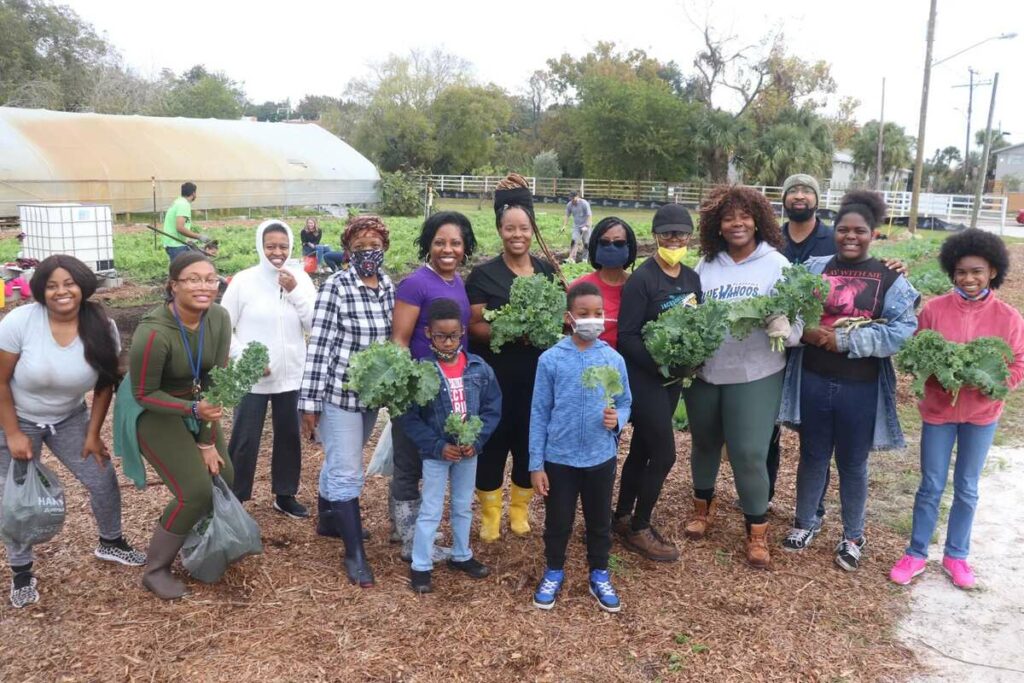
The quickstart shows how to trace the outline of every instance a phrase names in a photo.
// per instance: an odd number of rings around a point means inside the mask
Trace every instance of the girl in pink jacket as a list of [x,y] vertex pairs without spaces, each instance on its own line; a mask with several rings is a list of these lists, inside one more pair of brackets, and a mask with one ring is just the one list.
[[[978,498],[978,483],[1003,407],[1003,401],[988,398],[975,388],[963,387],[954,405],[951,395],[932,377],[927,380],[924,398],[918,403],[923,423],[920,443],[922,478],[915,500],[911,540],[905,554],[890,571],[892,582],[905,585],[924,571],[931,537],[937,524],[939,503],[947,482],[954,443],[958,452],[954,469],[954,497],[950,511],[942,567],[957,588],[970,589],[976,584],[974,574],[967,562],[972,524]],[[919,330],[933,329],[950,342],[965,343],[980,337],[997,336],[1006,341],[1015,355],[1010,367],[1009,388],[1016,388],[1024,378],[1024,319],[1016,309],[998,298],[995,291],[1004,281],[1009,265],[1008,249],[997,235],[970,228],[948,238],[942,246],[939,257],[940,264],[954,284],[954,290],[927,302],[918,317]]]

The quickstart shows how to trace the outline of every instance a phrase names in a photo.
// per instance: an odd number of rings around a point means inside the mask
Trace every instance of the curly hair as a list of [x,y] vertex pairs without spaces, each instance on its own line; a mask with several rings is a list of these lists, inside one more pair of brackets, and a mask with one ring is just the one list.
[[993,289],[998,289],[1004,281],[1010,265],[1010,259],[1006,245],[998,235],[978,229],[967,229],[950,236],[942,244],[938,258],[940,266],[952,282],[957,264],[963,257],[976,256],[985,260],[997,272],[988,285]]
[[464,251],[463,263],[469,259],[477,247],[477,243],[470,220],[464,214],[453,211],[442,211],[431,215],[424,221],[420,233],[413,242],[418,247],[419,259],[425,260],[430,252],[433,241],[439,229],[445,225],[455,225],[459,230],[462,238]]
[[755,239],[758,244],[765,242],[777,249],[781,249],[784,244],[780,227],[770,203],[762,193],[750,187],[740,186],[721,185],[713,188],[701,206],[699,227],[700,239],[700,254],[709,262],[715,259],[720,252],[727,251],[728,246],[721,232],[721,223],[724,216],[735,210],[741,210],[753,217],[755,226]]
[[347,251],[352,240],[360,233],[366,231],[376,232],[383,242],[384,251],[388,249],[390,244],[389,234],[389,230],[386,225],[380,217],[375,215],[364,215],[349,219],[343,232],[341,241],[343,246]]
[[880,193],[867,190],[854,190],[846,193],[840,201],[840,207],[834,220],[837,225],[843,216],[849,213],[856,213],[862,216],[872,229],[878,227],[886,218],[887,208],[884,198]]

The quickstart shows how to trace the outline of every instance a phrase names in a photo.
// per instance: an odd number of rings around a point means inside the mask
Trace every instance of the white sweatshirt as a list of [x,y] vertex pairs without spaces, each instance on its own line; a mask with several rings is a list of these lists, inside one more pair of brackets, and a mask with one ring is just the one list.
[[[695,270],[700,276],[704,299],[717,299],[724,302],[735,301],[770,294],[790,262],[772,246],[762,242],[749,257],[737,264],[725,251],[720,252],[714,260],[709,262],[704,257],[699,261]],[[786,367],[787,354],[770,350],[770,341],[764,329],[755,329],[746,339],[738,340],[728,335],[716,353],[705,362],[698,375],[704,381],[715,385],[745,383],[762,379],[782,370]],[[801,321],[790,321],[793,331],[785,343],[786,347],[797,346],[802,335],[803,327]]]
[[260,260],[259,265],[241,271],[233,277],[222,299],[222,306],[229,312],[233,328],[231,355],[235,359],[250,341],[259,341],[268,347],[270,358],[270,374],[259,381],[251,391],[256,394],[273,394],[299,390],[303,373],[306,349],[306,334],[310,329],[317,290],[310,278],[301,268],[284,267],[296,280],[296,287],[289,293],[278,284],[278,271],[265,256],[263,248],[263,233],[270,225],[279,224],[287,230],[290,254],[294,245],[293,234],[289,226],[280,220],[268,220],[260,224],[256,231],[256,245]]

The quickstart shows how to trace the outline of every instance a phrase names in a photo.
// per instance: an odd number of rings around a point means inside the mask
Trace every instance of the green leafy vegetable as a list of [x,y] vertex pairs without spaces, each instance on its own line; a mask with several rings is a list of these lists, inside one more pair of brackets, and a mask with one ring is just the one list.
[[389,342],[380,342],[353,354],[350,359],[347,372],[349,380],[344,384],[344,388],[357,392],[362,403],[371,408],[386,407],[392,416],[402,415],[413,404],[423,406],[435,398],[440,390],[440,379],[433,363],[425,361],[413,361],[407,348]]
[[455,438],[455,443],[460,446],[469,446],[474,445],[483,427],[483,422],[479,416],[473,415],[464,420],[460,414],[454,412],[449,415],[444,424],[445,433]]
[[565,292],[556,284],[541,274],[528,277],[516,277],[511,287],[509,303],[496,310],[484,310],[484,318],[491,323],[491,349],[497,354],[506,343],[525,339],[538,349],[546,349],[554,345],[562,337],[563,317],[566,306]]
[[609,365],[590,366],[585,369],[582,376],[582,385],[588,389],[603,389],[604,397],[606,407],[615,408],[614,396],[622,394],[625,390],[621,375],[617,369]]
[[[766,318],[778,315],[785,316],[791,323],[800,318],[806,327],[810,328],[819,326],[830,288],[829,282],[821,276],[810,272],[804,265],[798,264],[786,268],[781,279],[776,283],[774,295],[758,296],[730,303],[729,321],[731,335],[737,339],[743,339],[756,329],[764,329]],[[772,338],[772,349],[780,352],[784,350],[784,339]]]
[[1010,374],[1008,365],[1013,359],[1012,351],[1003,339],[996,337],[982,337],[963,344],[948,341],[934,330],[923,330],[908,341],[895,358],[897,366],[901,371],[914,376],[913,388],[918,397],[923,397],[927,378],[934,377],[944,389],[952,394],[952,403],[954,406],[962,386],[975,387],[984,395],[997,400],[1005,398],[1009,390],[1007,384]]
[[645,345],[664,377],[682,380],[684,386],[688,386],[691,380],[686,376],[702,364],[715,353],[725,338],[728,326],[728,306],[716,300],[708,300],[699,306],[678,305],[661,314],[657,319],[646,324],[642,332]]
[[210,387],[203,397],[209,404],[225,408],[234,408],[262,377],[270,362],[268,348],[260,342],[250,342],[237,359],[229,359],[226,367],[216,367],[210,370]]

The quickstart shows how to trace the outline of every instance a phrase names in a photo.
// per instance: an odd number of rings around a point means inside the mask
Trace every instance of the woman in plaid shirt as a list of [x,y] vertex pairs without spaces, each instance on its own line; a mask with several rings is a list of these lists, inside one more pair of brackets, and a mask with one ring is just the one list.
[[381,268],[389,242],[389,230],[378,216],[362,216],[349,220],[341,242],[350,259],[350,267],[329,277],[317,296],[299,400],[304,430],[311,437],[318,425],[325,451],[325,459],[319,478],[319,511],[318,534],[342,537],[345,545],[345,567],[349,580],[365,588],[373,586],[374,578],[364,553],[359,498],[364,483],[362,453],[376,421],[377,411],[366,409],[355,392],[342,388],[348,380],[347,371],[350,356],[374,343],[386,341],[391,337],[395,292],[393,283]]

